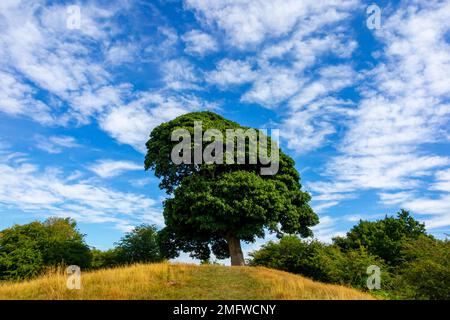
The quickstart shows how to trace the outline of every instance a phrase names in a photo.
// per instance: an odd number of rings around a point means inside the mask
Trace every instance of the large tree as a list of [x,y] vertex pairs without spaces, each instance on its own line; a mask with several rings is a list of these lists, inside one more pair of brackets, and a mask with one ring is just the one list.
[[[258,159],[256,163],[246,162],[242,164],[234,163],[194,163],[194,150],[198,145],[198,141],[190,144],[192,161],[179,164],[174,163],[171,156],[172,152],[179,142],[171,139],[174,130],[183,129],[192,134],[194,133],[194,122],[201,121],[203,132],[214,129],[226,136],[226,129],[241,129],[245,132],[248,128],[226,119],[212,112],[197,112],[187,114],[160,125],[153,130],[146,145],[148,150],[145,160],[145,168],[154,170],[156,176],[163,179],[159,186],[172,196],[164,202],[164,215],[166,226],[160,233],[160,241],[167,257],[176,257],[179,251],[191,252],[191,256],[201,259],[208,259],[211,251],[219,258],[231,258],[231,265],[244,265],[244,259],[241,247],[241,241],[252,242],[258,237],[263,237],[266,229],[280,236],[284,234],[298,234],[305,237],[313,235],[310,227],[318,223],[318,218],[308,204],[311,195],[301,190],[299,173],[295,168],[293,159],[285,154],[269,138],[265,149],[272,150],[274,145],[279,153],[278,171],[271,175],[261,175],[261,168],[268,167],[267,163]],[[212,140],[226,147],[226,141],[216,136],[212,139],[205,135],[202,139],[203,152]],[[249,137],[245,142],[245,156],[248,161],[252,154]],[[236,160],[238,156],[238,147],[232,156]],[[264,147],[258,142],[258,152]]]

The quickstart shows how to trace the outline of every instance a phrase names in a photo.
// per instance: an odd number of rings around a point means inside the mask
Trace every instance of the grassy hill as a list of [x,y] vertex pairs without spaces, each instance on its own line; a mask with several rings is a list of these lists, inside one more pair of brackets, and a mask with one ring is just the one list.
[[52,273],[33,280],[16,283],[4,283],[0,285],[0,299],[373,299],[373,296],[356,290],[341,286],[325,284],[292,274],[270,269],[258,267],[230,267],[210,265],[199,266],[195,265],[181,264],[159,263],[161,264],[140,264],[124,267],[81,273],[81,290],[70,290],[66,288],[66,275],[59,273]]

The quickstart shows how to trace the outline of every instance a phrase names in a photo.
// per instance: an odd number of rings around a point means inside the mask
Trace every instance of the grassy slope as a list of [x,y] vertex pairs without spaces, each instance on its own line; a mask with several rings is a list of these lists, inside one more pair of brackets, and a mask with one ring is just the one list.
[[194,265],[161,263],[162,264],[141,264],[125,267],[82,273],[81,280],[82,286],[81,290],[70,290],[66,288],[66,277],[61,274],[50,274],[37,279],[18,283],[5,283],[0,285],[0,299],[374,299],[371,295],[341,286],[331,285],[315,282],[303,277],[284,272],[258,267],[198,266]]

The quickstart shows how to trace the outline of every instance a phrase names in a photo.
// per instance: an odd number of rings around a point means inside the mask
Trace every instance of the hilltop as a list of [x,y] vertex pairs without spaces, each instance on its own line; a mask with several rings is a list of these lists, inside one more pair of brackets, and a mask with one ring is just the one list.
[[342,286],[321,283],[290,273],[259,267],[232,267],[213,265],[202,265],[159,263],[157,264],[139,264],[128,266],[81,273],[81,290],[70,290],[66,288],[66,275],[59,273],[53,272],[36,279],[14,283],[4,283],[0,285],[0,299],[140,299],[374,299],[372,295]]

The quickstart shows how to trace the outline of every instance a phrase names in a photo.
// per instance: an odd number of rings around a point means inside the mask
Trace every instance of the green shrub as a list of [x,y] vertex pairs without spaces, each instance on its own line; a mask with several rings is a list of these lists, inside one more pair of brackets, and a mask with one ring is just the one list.
[[387,288],[391,286],[391,275],[388,267],[382,259],[369,253],[363,248],[349,250],[345,252],[341,251],[339,247],[330,245],[331,246],[324,246],[324,249],[317,253],[314,259],[318,268],[322,270],[323,278],[317,279],[326,282],[348,285],[365,290],[367,289],[368,267],[373,265],[379,267],[381,272],[381,284],[382,288]]
[[398,271],[399,273],[397,284],[397,291],[399,295],[405,298],[416,299],[450,299],[450,240],[442,241],[423,236],[404,245],[402,254],[405,256],[406,262],[402,264]]
[[354,286],[362,289],[366,289],[367,269],[370,265],[375,265],[379,266],[382,272],[382,282],[385,278],[386,283],[390,283],[391,276],[384,262],[379,258],[370,254],[365,249],[349,250],[345,253],[337,246],[324,244],[318,241],[304,241],[294,236],[284,236],[278,243],[270,242],[263,246],[260,250],[250,253],[251,258],[250,265],[258,265],[286,271],[303,275],[319,281]]
[[84,241],[84,235],[80,234],[76,227],[76,222],[70,219],[54,218],[50,218],[43,222],[34,222],[23,225],[15,225],[0,232],[0,279],[9,280],[15,280],[29,278],[38,274],[47,266],[66,265],[77,265],[83,268],[90,268],[91,256],[90,250]]
[[95,248],[91,250],[92,255],[92,259],[91,268],[94,269],[105,268],[109,268],[124,264],[124,260],[123,262],[120,257],[119,250],[115,248],[104,251],[99,250]]
[[140,225],[127,234],[120,240],[115,249],[115,252],[109,252],[113,257],[115,254],[119,263],[127,263],[150,262],[158,262],[164,260],[163,254],[161,254],[157,228],[153,225]]
[[314,278],[321,278],[321,271],[313,259],[317,252],[323,249],[323,244],[317,241],[308,242],[302,240],[295,236],[283,236],[278,243],[276,243],[271,241],[261,247],[262,248],[249,254],[251,256],[250,265],[258,265],[304,275]]
[[2,279],[13,280],[19,280],[25,278],[30,278],[39,275],[43,269],[44,265],[41,253],[34,248],[30,247],[20,247],[8,253],[2,252],[0,256],[0,273]]

